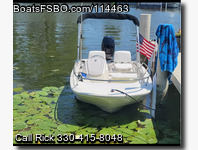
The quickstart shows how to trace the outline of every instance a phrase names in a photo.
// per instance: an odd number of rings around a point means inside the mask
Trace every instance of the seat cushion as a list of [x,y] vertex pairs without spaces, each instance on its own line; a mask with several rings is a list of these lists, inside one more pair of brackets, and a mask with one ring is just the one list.
[[132,64],[128,63],[116,63],[114,64],[115,68],[115,69],[122,70],[128,70],[132,68]]
[[88,58],[90,58],[96,55],[103,57],[105,59],[106,58],[105,53],[104,51],[90,51],[89,54]]
[[130,51],[115,51],[114,56],[114,62],[117,63],[127,63],[131,62],[131,55]]
[[88,75],[91,76],[98,77],[96,76],[101,76],[104,72],[104,68],[106,61],[105,56],[105,52],[101,51],[90,51],[89,53],[89,57],[87,61],[87,67]]

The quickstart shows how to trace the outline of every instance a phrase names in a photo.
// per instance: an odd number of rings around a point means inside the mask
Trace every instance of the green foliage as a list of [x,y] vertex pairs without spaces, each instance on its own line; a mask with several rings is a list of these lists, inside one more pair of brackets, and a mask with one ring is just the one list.
[[34,124],[34,120],[28,120],[27,123],[29,125]]
[[22,98],[27,99],[29,98],[29,96],[28,92],[23,92],[20,94]]
[[128,143],[133,144],[147,144],[147,140],[144,136],[140,135],[136,136],[128,137],[127,140],[131,142]]
[[44,91],[49,92],[51,90],[50,87],[45,87],[41,89],[43,90],[41,91]]
[[86,132],[93,133],[95,133],[99,130],[96,128],[88,127],[84,129]]
[[19,94],[15,94],[13,97],[13,99],[21,99],[23,97]]
[[136,129],[137,127],[137,123],[135,122],[131,122],[133,123],[128,124],[128,128],[131,129]]
[[42,91],[51,92],[49,91],[54,92],[59,90],[59,88],[55,87],[45,87],[42,89]]
[[99,131],[99,133],[104,135],[108,134],[112,136],[115,134],[115,130],[109,127],[107,128],[103,128],[103,129]]
[[38,91],[37,94],[41,96],[47,96],[49,94],[47,92],[43,91]]
[[56,128],[60,131],[63,132],[72,132],[77,131],[80,127],[79,126],[64,124],[60,125]]
[[[82,134],[84,135],[91,134],[96,134],[98,138],[100,134],[116,135],[121,134],[123,137],[123,143],[132,144],[163,144],[180,143],[180,136],[178,132],[174,132],[169,128],[169,124],[166,122],[161,123],[157,121],[154,128],[152,119],[139,118],[137,114],[133,116],[128,116],[128,115],[119,113],[111,114],[104,113],[104,112],[88,105],[83,103],[79,105],[75,100],[73,95],[69,89],[63,86],[59,88],[55,87],[45,87],[40,91],[26,92],[28,91],[20,91],[23,93],[18,93],[13,96],[13,134],[15,135],[20,132],[22,135],[35,134],[45,134],[47,135],[52,134],[55,136],[59,134],[74,134],[78,136]],[[141,110],[137,113],[145,113],[148,115],[148,110]],[[159,140],[155,135],[160,135]],[[20,88],[14,90],[19,92]],[[138,119],[134,119],[135,116]]]
[[145,113],[150,114],[150,110],[138,110],[142,113]]
[[118,129],[114,129],[116,130],[116,134],[122,134],[124,138],[125,137],[128,137],[132,135],[133,133],[133,131],[129,129],[125,128],[116,128]]
[[23,88],[21,87],[17,87],[13,89],[13,93],[14,92],[18,93],[23,91]]
[[23,102],[23,100],[19,99],[14,99],[13,101],[13,105],[17,107],[17,105]]
[[141,125],[145,125],[146,129],[147,128],[153,127],[152,120],[150,119],[146,119],[145,121],[140,123]]
[[152,128],[144,128],[140,130],[139,129],[139,133],[143,135],[146,135],[150,137],[156,137],[155,132],[156,131]]
[[14,122],[13,129],[15,131],[20,130],[26,128],[27,127],[26,123],[22,122],[16,122],[15,124]]
[[78,130],[74,133],[77,135],[81,135],[81,134],[85,136],[85,135],[90,134],[92,134],[83,129],[79,129],[81,130]]

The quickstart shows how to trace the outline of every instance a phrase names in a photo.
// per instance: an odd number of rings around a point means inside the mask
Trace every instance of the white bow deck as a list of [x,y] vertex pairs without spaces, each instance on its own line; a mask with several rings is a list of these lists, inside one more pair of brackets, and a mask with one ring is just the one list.
[[126,93],[129,95],[137,96],[141,95],[145,95],[149,93],[150,93],[150,89],[152,86],[152,84],[148,84],[146,87],[145,85],[141,86],[142,85],[138,82],[140,81],[137,81],[133,83],[117,83],[107,82],[103,83],[97,82],[99,83],[87,82],[79,82],[75,89],[75,91],[76,89],[79,93],[88,95],[103,96],[120,96],[118,95],[123,96],[123,94],[119,92],[114,91],[113,93],[112,90],[113,89],[117,89]]

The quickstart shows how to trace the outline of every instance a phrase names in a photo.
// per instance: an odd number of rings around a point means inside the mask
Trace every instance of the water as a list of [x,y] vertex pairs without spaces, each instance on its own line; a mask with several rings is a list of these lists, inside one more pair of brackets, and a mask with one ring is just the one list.
[[[106,113],[91,105],[83,103],[77,103],[73,94],[69,88],[69,79],[70,73],[73,67],[73,62],[77,56],[77,25],[76,21],[80,13],[50,13],[45,12],[41,13],[14,13],[13,18],[13,85],[15,89],[22,87],[25,91],[29,91],[28,93],[40,90],[45,87],[59,87],[63,86],[67,94],[59,92],[55,92],[55,95],[59,93],[59,97],[55,96],[51,98],[56,98],[49,107],[54,108],[55,101],[60,106],[57,110],[57,119],[63,123],[71,124],[75,124],[76,117],[80,115],[81,117],[86,116],[81,120],[82,126],[86,124],[86,117],[95,120],[99,117],[104,119],[106,123],[108,119],[110,124],[105,124],[104,127],[113,126],[116,117],[121,118],[125,117],[125,120],[118,120],[119,125],[123,125],[130,122],[139,120],[137,118],[142,118],[137,109],[138,105],[130,105],[112,115]],[[89,50],[100,50],[102,40],[105,35],[109,35],[114,37],[116,46],[115,47],[116,50],[130,50],[133,54],[135,51],[135,37],[136,29],[131,21],[105,20],[94,20],[90,19],[83,22],[83,57],[86,58],[88,54]],[[168,128],[175,131],[180,132],[180,96],[173,85],[169,89],[167,101],[164,112],[157,115],[157,120],[153,122],[154,128],[157,134],[158,127],[162,124],[167,124]],[[180,27],[181,29],[181,14],[180,10],[171,10],[165,11],[130,8],[130,12],[129,13],[139,18],[140,14],[148,13],[152,15],[151,26],[151,39],[156,39],[155,32],[160,23],[166,23],[173,24],[176,33]],[[157,137],[161,140],[164,138],[159,135],[165,135],[164,130],[159,130]],[[37,94],[33,93],[29,98]],[[136,56],[132,56],[133,60]],[[67,102],[64,101],[66,97]],[[100,130],[101,126],[97,128]]]
[[[35,90],[40,89],[46,86],[61,86],[69,83],[68,82],[70,73],[73,66],[73,62],[77,56],[77,25],[76,20],[80,13],[50,13],[45,12],[41,13],[14,13],[13,20],[13,57],[14,61],[13,68],[14,87],[22,87],[28,90]],[[130,50],[133,54],[135,51],[135,37],[136,29],[131,21],[105,20],[95,20],[92,19],[84,21],[83,27],[83,57],[87,57],[88,51],[91,50],[100,50],[103,37],[106,35],[114,36],[115,40],[115,50]],[[148,10],[131,8],[129,13],[139,18],[140,14],[148,13],[152,15],[151,28],[151,39],[156,38],[155,31],[160,23],[169,23],[174,25],[175,33],[181,27],[180,12],[179,10],[162,11],[154,10]]]

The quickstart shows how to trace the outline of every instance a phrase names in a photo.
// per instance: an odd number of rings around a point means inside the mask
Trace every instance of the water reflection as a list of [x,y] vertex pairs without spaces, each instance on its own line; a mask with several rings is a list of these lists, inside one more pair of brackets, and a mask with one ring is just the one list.
[[120,45],[119,39],[120,41],[120,37],[121,27],[120,29],[118,25],[118,27],[113,25],[105,25],[105,29],[104,27],[105,31],[104,30],[105,34],[106,35],[114,37],[115,41],[115,45]]
[[[40,89],[46,86],[61,86],[67,84],[70,73],[73,66],[73,62],[76,58],[77,52],[77,25],[76,23],[77,17],[81,14],[77,13],[48,13],[45,12],[41,13],[14,13],[13,20],[13,61],[14,87],[18,87],[22,85],[25,89],[29,90]],[[135,53],[136,29],[132,22],[126,20],[122,21],[118,20],[102,20],[88,19],[83,22],[83,57],[86,58],[90,50],[100,50],[103,37],[109,35],[114,37],[116,46],[115,47],[116,50],[130,50],[132,54]],[[140,14],[145,13],[149,13],[152,15],[151,30],[151,39],[155,37],[155,33],[157,26],[161,23],[173,23],[176,32],[180,27],[180,11],[178,10],[171,11],[145,10],[130,8],[129,14],[139,17]],[[135,60],[135,55],[131,57]]]
[[[50,15],[47,13],[43,13],[36,21],[34,20],[35,14],[29,14],[29,17],[22,18],[23,14],[15,14],[13,35],[14,51],[14,87],[19,86],[18,83],[19,82],[23,83],[24,88],[30,90],[39,89],[45,86],[49,86],[51,85],[56,86],[67,83],[66,76],[69,76],[69,72],[71,71],[73,63],[76,53],[74,49],[74,45],[76,44],[76,38],[77,34],[76,27],[71,25],[71,22],[62,20],[60,23],[58,15]],[[38,19],[42,18],[42,20]]]

